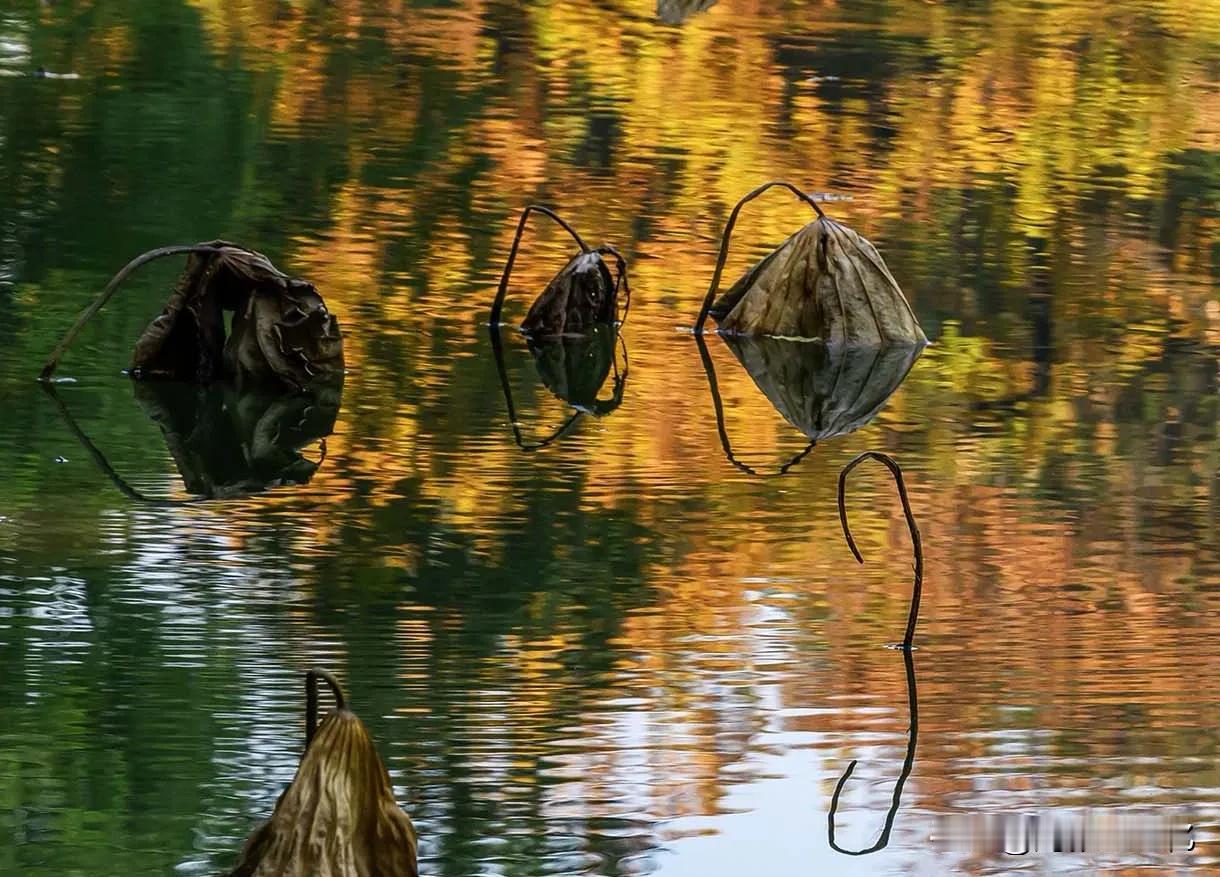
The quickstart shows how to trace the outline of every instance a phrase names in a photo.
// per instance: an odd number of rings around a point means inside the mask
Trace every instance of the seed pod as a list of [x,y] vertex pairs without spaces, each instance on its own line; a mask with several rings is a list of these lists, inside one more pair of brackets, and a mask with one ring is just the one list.
[[308,681],[315,686],[318,675],[327,678],[335,692],[339,707],[328,714],[314,732],[312,722],[316,707],[316,694],[312,694],[307,729],[307,747],[294,780],[279,799],[270,820],[254,833],[243,850],[240,863],[228,877],[418,877],[416,833],[410,819],[394,800],[390,778],[363,723],[346,707],[340,691],[330,676],[314,670]]
[[[875,247],[856,232],[825,216],[814,200],[787,183],[768,183],[744,197],[734,208],[725,231],[717,267],[698,324],[701,330],[708,313],[715,318],[724,332],[820,340],[827,343],[874,346],[884,344],[925,344],[927,340],[904,296]],[[714,302],[733,226],[742,206],[773,186],[785,186],[812,206],[819,218],[797,231],[740,278],[724,295]]]

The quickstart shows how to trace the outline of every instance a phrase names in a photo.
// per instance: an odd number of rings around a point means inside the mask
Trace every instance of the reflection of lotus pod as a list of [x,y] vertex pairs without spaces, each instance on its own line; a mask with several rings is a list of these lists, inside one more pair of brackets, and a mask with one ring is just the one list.
[[271,819],[254,833],[243,850],[241,862],[229,877],[417,877],[417,839],[413,824],[394,799],[390,778],[363,723],[347,709],[337,709],[326,716],[306,750],[294,780],[279,799]]
[[553,278],[531,307],[521,328],[525,333],[534,337],[584,333],[599,323],[612,323],[616,317],[616,284],[600,253],[591,251],[578,254]]
[[710,312],[726,332],[769,335],[862,345],[894,343],[921,344],[927,340],[901,290],[873,245],[854,231],[828,218],[820,217],[799,230],[742,276],[715,304]]
[[582,335],[547,339],[540,342],[531,340],[530,347],[539,374],[543,382],[560,400],[583,410],[597,410],[598,396],[613,366],[617,331],[612,324],[599,324],[592,327]]
[[922,345],[898,345],[866,347],[850,347],[766,337],[725,336],[726,341],[759,388],[785,419],[812,440],[822,440],[854,431],[869,423],[905,378],[922,350]]
[[[205,382],[224,376],[261,381],[277,381],[300,388],[319,378],[329,378],[343,371],[342,342],[337,322],[311,284],[285,276],[264,255],[218,240],[189,255],[187,265],[162,314],[150,323],[135,345],[132,361],[133,376]],[[223,311],[234,311],[233,333],[226,343]]]

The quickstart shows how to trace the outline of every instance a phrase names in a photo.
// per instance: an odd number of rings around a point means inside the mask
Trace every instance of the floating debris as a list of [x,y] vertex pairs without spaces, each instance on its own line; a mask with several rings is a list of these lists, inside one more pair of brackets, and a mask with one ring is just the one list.
[[[307,674],[306,748],[295,778],[278,800],[271,818],[250,837],[230,877],[418,877],[416,832],[409,817],[395,801],[389,775],[364,724],[349,710],[337,681],[326,671],[314,670]],[[317,680],[328,682],[337,706],[317,725]]]
[[[169,255],[188,254],[187,265],[162,314],[153,320],[136,342],[129,374],[138,379],[153,378],[205,383],[221,378],[275,384],[296,389],[339,378],[343,375],[343,349],[338,324],[313,285],[282,273],[264,255],[221,240],[192,246],[173,246],[147,252],[126,265],[76,321],[43,367],[40,378],[50,379],[63,355],[80,330],[96,314],[127,277],[144,264]],[[225,311],[233,312],[232,331],[226,340]]]
[[[735,206],[727,222],[714,275],[697,322],[697,331],[701,331],[710,313],[724,332],[817,340],[854,345],[905,344],[927,344],[927,340],[908,302],[874,246],[853,230],[825,216],[815,199],[788,183],[770,182],[749,193]],[[732,230],[742,206],[775,186],[787,188],[812,207],[819,217],[795,233],[748,271],[725,294],[716,300]]]

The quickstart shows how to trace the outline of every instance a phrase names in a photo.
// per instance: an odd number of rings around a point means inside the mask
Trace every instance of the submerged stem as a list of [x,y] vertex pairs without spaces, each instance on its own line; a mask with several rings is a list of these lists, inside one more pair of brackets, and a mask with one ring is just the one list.
[[747,203],[774,187],[786,188],[814,209],[819,218],[824,218],[825,214],[813,198],[788,182],[780,181],[771,181],[755,189],[743,197],[734,207],[725,226],[717,261],[711,283],[698,317],[695,328],[696,334],[701,334],[718,290],[727,254],[730,237],[742,207]]
[[850,530],[845,503],[846,477],[856,466],[868,459],[875,459],[887,467],[894,478],[910,534],[915,561],[913,586],[906,630],[902,645],[903,650],[911,650],[921,600],[923,571],[923,558],[920,534],[910,504],[901,468],[893,458],[881,452],[869,451],[861,454],[848,463],[840,473],[838,488],[838,505],[841,524],[846,541],[857,561],[862,564],[863,559]]

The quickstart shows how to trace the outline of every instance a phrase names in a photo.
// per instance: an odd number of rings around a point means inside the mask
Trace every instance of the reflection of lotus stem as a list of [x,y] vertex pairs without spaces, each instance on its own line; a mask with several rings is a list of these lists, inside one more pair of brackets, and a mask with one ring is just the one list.
[[222,248],[206,245],[174,245],[148,251],[132,260],[117,273],[94,301],[81,314],[59,343],[41,370],[39,379],[45,381],[49,379],[58,367],[59,361],[79,332],[107,302],[126,278],[143,265],[162,257],[173,255],[201,253],[222,253]]
[[343,710],[347,708],[344,694],[336,678],[329,672],[318,669],[312,669],[306,672],[306,749],[311,743],[317,728],[318,704],[317,682],[319,677],[328,683],[336,703],[336,710]]
[[575,426],[584,412],[578,409],[550,435],[540,441],[531,444],[526,442],[521,432],[511,391],[499,328],[494,319],[489,328],[491,343],[511,428],[516,442],[523,451],[530,452],[539,450],[564,435]]
[[517,254],[526,223],[531,213],[538,212],[552,219],[572,236],[583,253],[587,253],[591,250],[576,231],[565,221],[549,208],[538,205],[529,205],[523,211],[510,249],[510,253],[504,269],[490,315],[490,322],[493,328],[498,327],[504,298],[506,294],[511,273]]
[[53,383],[40,384],[56,406],[70,432],[74,435],[99,469],[109,478],[116,488],[131,500],[155,506],[166,507],[189,504],[204,501],[208,497],[192,497],[181,499],[160,499],[148,497],[130,485],[113,467],[101,451],[80,427],[64,402],[57,393]]
[[826,216],[814,199],[791,184],[783,181],[771,181],[755,189],[743,197],[733,209],[726,224],[712,280],[694,329],[697,334],[702,332],[719,286],[727,255],[730,237],[740,211],[744,205],[774,187],[786,188],[812,207],[821,219]]
[[702,334],[696,333],[695,338],[707,378],[712,398],[721,445],[726,457],[733,466],[750,475],[761,477],[771,476],[782,476],[811,452],[816,445],[816,440],[810,440],[807,446],[772,473],[760,473],[752,467],[736,458],[732,448],[725,424],[722,399],[720,395],[713,361]]
[[893,475],[909,529],[915,559],[913,586],[906,631],[902,644],[904,650],[911,649],[920,606],[923,572],[923,558],[920,534],[910,506],[901,468],[896,461],[887,454],[870,451],[861,454],[846,465],[840,473],[838,488],[838,507],[844,536],[856,560],[862,564],[863,560],[851,533],[846,511],[845,498],[846,479],[851,470],[866,459],[875,459],[885,465]]
[[903,652],[906,674],[910,723],[907,749],[901,773],[895,785],[890,807],[881,833],[876,843],[870,847],[856,851],[844,849],[837,844],[835,836],[835,820],[840,794],[858,763],[853,759],[834,789],[828,816],[828,842],[833,849],[845,855],[860,856],[876,852],[887,846],[899,806],[904,785],[913,768],[918,735],[918,699],[912,651],[904,648]]

